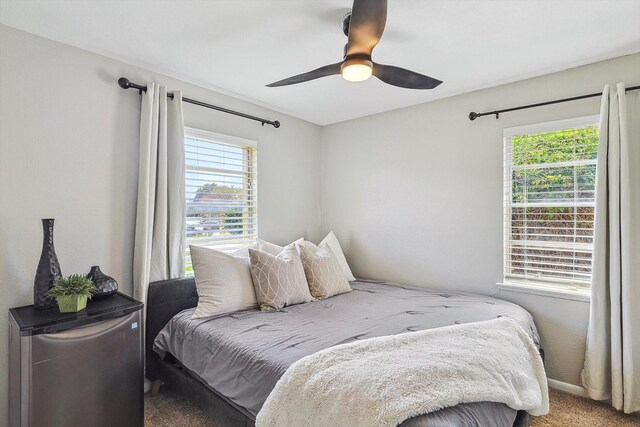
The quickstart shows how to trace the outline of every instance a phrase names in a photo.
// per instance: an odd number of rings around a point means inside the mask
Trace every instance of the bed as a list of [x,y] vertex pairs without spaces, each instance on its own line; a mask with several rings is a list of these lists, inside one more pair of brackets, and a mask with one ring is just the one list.
[[[189,397],[220,426],[252,426],[260,408],[282,374],[296,360],[322,349],[351,341],[457,324],[474,322],[506,316],[518,322],[539,347],[539,338],[531,316],[522,308],[512,303],[488,297],[459,292],[437,291],[375,281],[356,281],[351,283],[353,291],[321,301],[290,306],[279,312],[242,311],[203,319],[190,318],[198,299],[194,279],[186,278],[150,284],[147,306],[146,369],[148,378],[153,381],[162,380],[166,387]],[[489,402],[461,404],[407,420],[402,426],[469,426],[476,425],[509,426],[529,426],[530,418],[526,412],[516,411],[501,403]]]

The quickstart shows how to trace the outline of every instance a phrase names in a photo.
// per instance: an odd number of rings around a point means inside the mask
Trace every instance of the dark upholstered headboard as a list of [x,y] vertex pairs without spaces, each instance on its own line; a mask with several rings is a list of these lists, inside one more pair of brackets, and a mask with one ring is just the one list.
[[173,279],[150,283],[148,291],[146,310],[146,341],[145,345],[146,355],[146,377],[152,381],[158,378],[156,367],[160,357],[154,352],[152,346],[157,335],[170,320],[174,316],[181,311],[196,306],[198,301],[198,296],[194,277]]

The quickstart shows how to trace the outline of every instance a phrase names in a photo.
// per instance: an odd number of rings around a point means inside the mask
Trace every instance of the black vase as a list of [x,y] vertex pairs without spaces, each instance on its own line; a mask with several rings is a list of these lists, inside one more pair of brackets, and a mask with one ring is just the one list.
[[48,290],[53,286],[54,282],[62,276],[60,266],[55,252],[53,240],[53,233],[54,219],[42,219],[43,229],[43,246],[34,281],[34,305],[36,309],[47,309],[56,306],[55,299],[47,295]]
[[115,279],[111,277],[106,275],[101,271],[99,266],[92,266],[90,271],[86,277],[92,281],[97,290],[93,295],[92,299],[104,297],[114,294],[118,289],[118,285]]

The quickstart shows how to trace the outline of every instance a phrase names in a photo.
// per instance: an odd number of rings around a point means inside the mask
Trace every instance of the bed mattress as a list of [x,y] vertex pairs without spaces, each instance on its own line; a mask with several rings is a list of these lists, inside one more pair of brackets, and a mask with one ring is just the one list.
[[[422,330],[507,316],[517,321],[539,346],[539,339],[533,320],[527,311],[512,303],[489,297],[460,292],[436,291],[384,282],[356,281],[351,283],[353,291],[324,300],[287,307],[280,311],[262,312],[258,310],[241,311],[202,319],[191,319],[194,309],[184,310],[172,318],[155,339],[154,350],[162,356],[169,353],[219,394],[241,408],[254,419],[277,381],[291,364],[303,357],[331,346],[369,338]],[[477,425],[512,426],[517,412],[502,403],[489,402],[477,402],[458,405],[408,420],[402,426],[472,426]]]

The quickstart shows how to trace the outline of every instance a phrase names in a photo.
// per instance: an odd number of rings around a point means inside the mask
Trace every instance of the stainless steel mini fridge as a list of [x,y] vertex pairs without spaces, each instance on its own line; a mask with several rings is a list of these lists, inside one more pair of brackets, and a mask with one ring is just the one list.
[[31,306],[11,309],[9,317],[10,334],[9,341],[9,423],[11,427],[39,427],[43,426],[64,427],[90,426],[95,427],[143,427],[144,397],[142,303],[118,293],[102,300],[90,302],[85,310],[78,313],[59,313],[57,307],[45,310],[36,310]]

